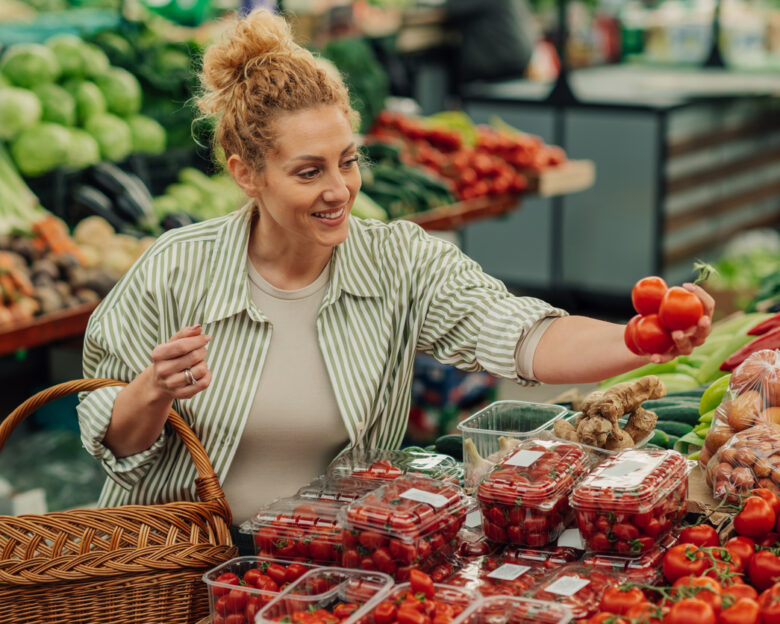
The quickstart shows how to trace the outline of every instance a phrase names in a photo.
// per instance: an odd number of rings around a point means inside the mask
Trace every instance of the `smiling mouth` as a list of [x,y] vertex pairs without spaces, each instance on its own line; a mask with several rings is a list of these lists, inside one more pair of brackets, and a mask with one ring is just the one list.
[[318,218],[335,220],[341,217],[345,211],[345,207],[340,207],[340,208],[328,211],[313,213],[313,217],[314,216]]

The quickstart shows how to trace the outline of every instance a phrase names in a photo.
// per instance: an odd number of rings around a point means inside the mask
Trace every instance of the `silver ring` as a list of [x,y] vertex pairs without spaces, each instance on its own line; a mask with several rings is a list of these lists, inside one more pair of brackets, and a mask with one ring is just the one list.
[[184,371],[185,377],[189,385],[194,385],[197,381],[192,374],[191,370],[188,366]]

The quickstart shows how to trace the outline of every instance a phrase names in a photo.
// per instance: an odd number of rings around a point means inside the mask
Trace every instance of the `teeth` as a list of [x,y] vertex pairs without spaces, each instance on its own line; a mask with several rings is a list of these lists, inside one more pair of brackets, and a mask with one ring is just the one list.
[[318,213],[314,213],[315,217],[333,220],[341,217],[345,209],[342,208],[336,212]]

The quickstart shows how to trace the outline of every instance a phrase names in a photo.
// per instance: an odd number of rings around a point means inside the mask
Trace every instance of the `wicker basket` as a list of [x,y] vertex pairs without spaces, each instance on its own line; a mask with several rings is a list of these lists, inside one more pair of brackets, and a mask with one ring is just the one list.
[[[193,459],[199,475],[195,482],[200,502],[178,502],[148,506],[134,505],[112,508],[47,513],[42,515],[0,516],[0,624],[20,624],[30,622],[140,624],[164,624],[194,623],[208,614],[208,595],[200,580],[203,572],[237,555],[229,531],[231,515],[217,477],[202,445],[180,415],[172,410],[167,421],[181,438]],[[0,450],[20,422],[43,404],[66,395],[124,383],[106,379],[89,379],[64,383],[40,392],[23,403],[0,424]]]

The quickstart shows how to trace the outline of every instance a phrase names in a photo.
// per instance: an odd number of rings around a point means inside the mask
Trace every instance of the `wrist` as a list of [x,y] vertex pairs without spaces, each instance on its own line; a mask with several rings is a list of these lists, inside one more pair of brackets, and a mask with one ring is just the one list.
[[151,365],[140,374],[138,379],[142,384],[144,389],[143,393],[149,406],[155,406],[155,407],[167,405],[168,409],[173,403],[173,397],[164,390],[160,385],[156,383],[153,365]]

